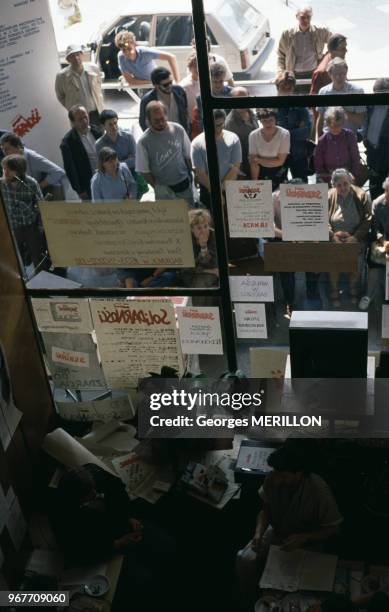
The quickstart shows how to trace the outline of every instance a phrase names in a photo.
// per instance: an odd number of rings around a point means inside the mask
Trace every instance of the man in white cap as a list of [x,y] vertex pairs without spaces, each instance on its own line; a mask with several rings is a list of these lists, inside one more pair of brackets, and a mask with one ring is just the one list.
[[88,112],[91,124],[99,125],[99,115],[102,111],[104,107],[103,97],[101,87],[101,73],[97,65],[83,62],[83,48],[79,45],[73,44],[68,46],[66,53],[66,59],[70,65],[63,69],[57,74],[55,84],[56,95],[60,103],[68,110],[76,105],[83,106]]

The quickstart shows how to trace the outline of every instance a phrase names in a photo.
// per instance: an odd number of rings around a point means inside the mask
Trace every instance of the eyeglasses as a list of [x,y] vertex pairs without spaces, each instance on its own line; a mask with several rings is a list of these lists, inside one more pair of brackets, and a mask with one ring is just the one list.
[[172,85],[173,84],[173,80],[169,80],[168,82],[160,83],[159,82],[159,86],[165,88]]

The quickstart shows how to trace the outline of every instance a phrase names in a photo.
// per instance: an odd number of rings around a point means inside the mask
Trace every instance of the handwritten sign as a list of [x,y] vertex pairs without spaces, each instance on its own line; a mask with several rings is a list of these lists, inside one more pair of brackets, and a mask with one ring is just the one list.
[[49,131],[54,127],[61,135],[68,129],[66,112],[55,98],[54,87],[48,92],[47,83],[53,84],[59,67],[57,48],[49,3],[42,0],[31,2],[15,2],[15,0],[1,0],[1,20],[2,32],[0,48],[0,112],[2,129],[12,132],[21,137],[26,147],[33,149],[52,161],[61,165],[62,161],[57,139],[48,137]]
[[150,371],[160,372],[162,366],[169,366],[183,373],[183,361],[175,317],[174,308],[170,300],[165,299],[139,300],[91,299],[90,304],[99,350],[106,379],[109,385],[114,388],[127,388],[136,387],[139,379],[147,376]]
[[226,195],[230,237],[274,237],[274,220],[271,181],[266,180],[264,181],[226,181]]
[[236,302],[274,302],[274,295],[273,276],[230,276],[229,280],[231,296],[231,301]]
[[250,304],[239,303],[234,304],[236,324],[237,338],[258,338],[263,339],[267,338],[266,312],[264,304]]
[[102,370],[97,357],[96,347],[90,334],[72,334],[49,332],[42,332],[42,336],[46,351],[46,356],[55,387],[79,390],[86,390],[107,389]]
[[280,184],[280,201],[283,241],[329,241],[328,192],[328,186],[325,184],[303,185],[296,185]]
[[53,346],[52,349],[52,353],[51,357],[53,362],[67,365],[70,364],[76,367],[80,367],[89,368],[89,357],[88,353],[73,351],[66,350]]
[[195,308],[182,308],[177,311],[182,351],[185,354],[223,354],[222,336],[220,322],[219,307],[197,307]]
[[39,205],[48,243],[50,255],[55,266],[130,267],[134,268],[153,267],[177,268],[184,267],[194,267],[193,249],[188,217],[187,203],[183,200],[169,200],[154,202],[93,203],[44,202]]
[[66,298],[58,299],[53,298],[49,299],[31,298],[32,305],[39,330],[44,331],[52,331],[68,333],[87,333],[92,331],[93,327],[89,307],[89,303],[87,299],[70,299]]

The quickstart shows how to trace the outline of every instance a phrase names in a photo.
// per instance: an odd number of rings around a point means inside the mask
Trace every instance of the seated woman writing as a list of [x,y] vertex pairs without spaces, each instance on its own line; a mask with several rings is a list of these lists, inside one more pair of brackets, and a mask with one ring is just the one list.
[[263,504],[258,517],[253,539],[237,555],[237,569],[239,585],[247,608],[251,610],[251,602],[255,601],[258,579],[263,571],[270,545],[279,545],[285,550],[293,550],[299,548],[320,548],[323,541],[337,534],[343,519],[339,511],[331,490],[322,478],[309,470],[309,460],[305,453],[297,447],[285,445],[272,453],[268,459],[268,464],[273,470],[266,478],[262,487],[258,492]]
[[[329,209],[329,220],[330,238],[333,242],[345,244],[352,243],[358,243],[360,256],[359,271],[355,273],[350,273],[350,295],[352,304],[358,304],[360,276],[371,218],[371,204],[370,199],[366,192],[353,184],[353,177],[348,170],[342,168],[334,171],[331,178],[333,187],[328,191]],[[329,272],[330,286],[330,297],[334,307],[340,307],[339,292],[339,272]]]

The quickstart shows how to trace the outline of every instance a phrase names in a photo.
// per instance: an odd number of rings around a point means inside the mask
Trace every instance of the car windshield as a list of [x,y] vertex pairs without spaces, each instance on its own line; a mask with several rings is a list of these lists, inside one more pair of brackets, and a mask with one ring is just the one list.
[[218,16],[226,31],[234,33],[234,37],[237,42],[241,42],[249,31],[254,25],[257,20],[257,12],[248,3],[243,0],[226,0],[218,9]]

